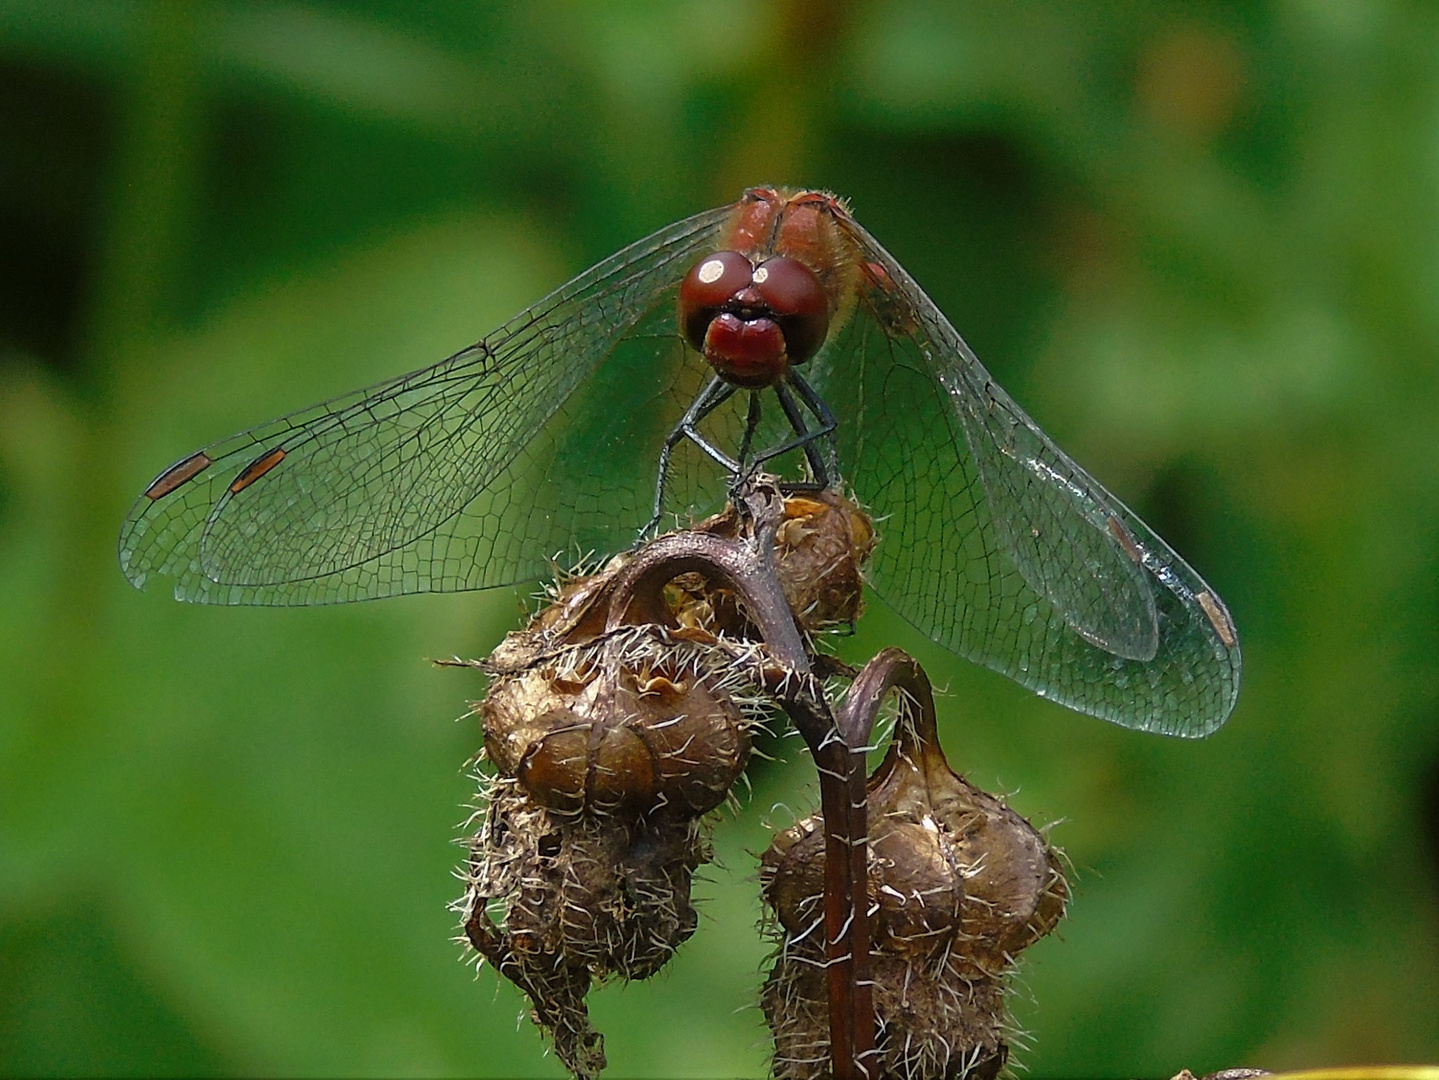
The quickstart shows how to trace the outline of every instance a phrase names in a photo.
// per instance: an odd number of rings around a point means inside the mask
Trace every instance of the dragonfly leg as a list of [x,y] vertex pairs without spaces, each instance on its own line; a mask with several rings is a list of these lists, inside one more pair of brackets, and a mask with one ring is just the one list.
[[715,375],[695,400],[667,437],[661,450],[652,519],[640,530],[640,538],[653,535],[662,517],[664,492],[673,450],[683,439],[688,438],[734,476],[739,470],[739,465],[710,444],[698,431],[697,425],[736,392],[738,388]]
[[[822,487],[839,480],[838,456],[833,434],[838,428],[837,419],[821,396],[796,372],[790,371],[790,381],[796,393],[819,421],[820,425],[814,440],[806,445],[806,453],[817,481],[822,480]],[[817,459],[817,449],[813,443],[823,440],[824,459]]]
[[[783,410],[796,437],[755,456],[755,466],[798,448],[803,449],[812,474],[812,482],[800,485],[804,488],[825,489],[838,474],[836,466],[832,434],[836,426],[835,419],[818,395],[796,375],[791,373],[790,378],[799,393],[799,402],[784,383],[777,383],[774,388]],[[801,402],[810,409],[819,426],[811,431],[801,408]],[[826,451],[822,454],[819,445],[823,440]]]
[[741,443],[738,460],[743,471],[750,457],[752,442],[760,421],[761,402],[759,392],[750,390],[750,395],[744,434]]

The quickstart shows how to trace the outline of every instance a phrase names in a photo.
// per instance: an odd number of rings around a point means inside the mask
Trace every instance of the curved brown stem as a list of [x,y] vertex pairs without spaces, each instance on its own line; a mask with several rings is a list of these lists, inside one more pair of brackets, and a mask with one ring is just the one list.
[[925,747],[938,746],[938,736],[932,687],[920,664],[901,649],[889,647],[876,654],[854,678],[837,719],[841,730],[852,745],[868,744],[883,700],[892,689],[898,689],[907,694],[917,707],[914,728],[919,741]]
[[745,542],[705,533],[683,532],[661,536],[638,551],[615,581],[605,630],[632,623],[673,624],[673,617],[664,598],[663,587],[677,576],[694,570],[722,578],[736,591],[775,659],[798,674],[811,673],[809,654],[773,570],[757,563],[755,554]]
[[[918,662],[898,648],[887,648],[875,656],[853,679],[837,718],[838,729],[853,750],[852,758],[860,767],[850,770],[846,784],[849,833],[860,840],[849,847],[847,865],[851,895],[868,898],[867,838],[867,784],[864,767],[864,750],[869,744],[883,701],[891,690],[898,689],[912,697],[920,714],[916,727],[931,745],[938,745],[931,685]],[[855,951],[856,1014],[873,1017],[872,991],[867,944],[863,952]],[[862,1048],[856,1047],[860,1062],[875,1053],[871,1027],[871,1040]],[[835,851],[827,844],[827,858],[833,859]],[[864,929],[866,944],[869,934],[867,920]]]
[[876,1027],[870,985],[865,799],[865,748],[869,732],[854,740],[835,718],[811,654],[783,592],[775,569],[774,535],[783,514],[783,499],[776,487],[756,481],[736,493],[736,503],[750,522],[752,538],[734,538],[693,530],[663,536],[641,548],[616,578],[606,619],[606,631],[636,621],[673,625],[673,617],[663,595],[664,586],[678,575],[695,570],[724,580],[738,595],[773,661],[759,663],[760,680],[780,704],[807,744],[818,770],[826,838],[825,920],[832,1074],[838,1080],[855,1080],[872,1075]]

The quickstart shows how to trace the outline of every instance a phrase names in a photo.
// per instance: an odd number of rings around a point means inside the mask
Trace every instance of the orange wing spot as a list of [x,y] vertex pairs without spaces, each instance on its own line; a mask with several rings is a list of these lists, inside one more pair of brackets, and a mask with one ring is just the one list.
[[153,501],[166,496],[212,465],[212,460],[202,451],[194,454],[169,468],[145,490],[144,495]]
[[1142,553],[1132,534],[1117,517],[1111,515],[1108,519],[1108,527],[1110,532],[1133,562],[1137,564],[1142,564]]
[[1212,625],[1221,642],[1228,648],[1233,648],[1237,642],[1236,628],[1227,609],[1215,594],[1207,590],[1197,593],[1197,601]]
[[268,452],[251,463],[239,474],[229,487],[230,494],[236,494],[252,484],[274,468],[286,457],[286,451],[282,448],[277,448]]

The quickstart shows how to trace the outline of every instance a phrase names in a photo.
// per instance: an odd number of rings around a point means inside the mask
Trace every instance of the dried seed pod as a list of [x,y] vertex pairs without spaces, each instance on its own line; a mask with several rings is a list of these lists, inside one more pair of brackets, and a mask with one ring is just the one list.
[[690,894],[694,870],[711,856],[702,816],[721,803],[744,768],[750,749],[749,729],[760,719],[743,647],[721,643],[708,633],[650,624],[606,630],[618,563],[607,572],[566,583],[526,630],[511,634],[484,666],[493,675],[489,694],[476,710],[482,718],[486,754],[500,775],[488,779],[480,828],[471,839],[461,910],[466,939],[482,957],[527,993],[534,1021],[552,1037],[557,1055],[577,1077],[595,1076],[605,1065],[602,1036],[590,1024],[584,998],[593,980],[646,978],[658,971],[693,932],[697,921]]
[[[782,517],[775,534],[776,575],[798,625],[811,633],[855,621],[862,612],[863,567],[876,541],[872,523],[858,505],[835,492],[827,491],[785,497]],[[733,638],[755,639],[756,631],[746,618],[733,591],[695,571],[675,577],[668,589],[668,603],[679,625],[698,627]],[[748,525],[731,506],[725,512],[697,526],[695,530],[731,537],[744,535]]]
[[[929,721],[927,734],[903,717],[886,758],[867,783],[870,845],[868,891],[871,914],[871,964],[881,1075],[918,1077],[993,1077],[1007,1060],[1005,976],[1018,952],[1051,930],[1063,915],[1068,893],[1058,859],[1035,828],[997,798],[974,787],[949,769]],[[829,1045],[822,922],[825,851],[822,819],[816,814],[778,835],[762,859],[761,877],[765,900],[777,923],[781,943],[761,1001],[776,1041],[775,1074],[781,1078],[827,1076]]]
[[697,919],[688,894],[692,871],[709,857],[710,849],[699,822],[648,819],[606,820],[562,818],[539,806],[513,781],[499,781],[490,801],[483,827],[471,841],[467,899],[471,915],[484,910],[509,937],[512,950],[529,956],[556,957],[584,965],[595,977],[645,978],[657,971],[694,929]]
[[811,631],[854,622],[862,612],[862,568],[876,542],[872,522],[857,504],[834,492],[817,492],[810,496],[789,496],[784,502],[784,519],[776,533],[778,575],[788,601],[802,627]]
[[635,627],[600,644],[536,655],[535,665],[496,678],[480,708],[487,753],[502,775],[515,776],[540,805],[559,812],[701,815],[719,805],[743,770],[750,748],[748,730],[753,723],[733,698],[744,685],[733,663],[724,662],[701,642],[677,640],[659,627]]
[[689,895],[693,871],[711,857],[708,842],[699,821],[672,818],[562,817],[537,804],[515,779],[494,780],[481,828],[471,840],[465,895],[458,905],[467,939],[478,953],[530,995],[533,1020],[552,1035],[558,1056],[576,1076],[593,1076],[604,1067],[603,1037],[590,1026],[584,998],[592,979],[648,977],[660,969],[695,929],[697,917]]

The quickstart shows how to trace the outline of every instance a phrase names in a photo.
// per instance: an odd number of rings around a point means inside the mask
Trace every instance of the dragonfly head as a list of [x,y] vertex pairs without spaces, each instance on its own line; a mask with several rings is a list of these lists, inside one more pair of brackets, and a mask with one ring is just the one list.
[[808,360],[824,342],[829,326],[829,300],[816,275],[802,261],[778,255],[755,264],[748,256],[727,249],[701,259],[680,284],[679,319],[686,338],[726,380],[745,387],[763,387],[779,381],[790,366]]

